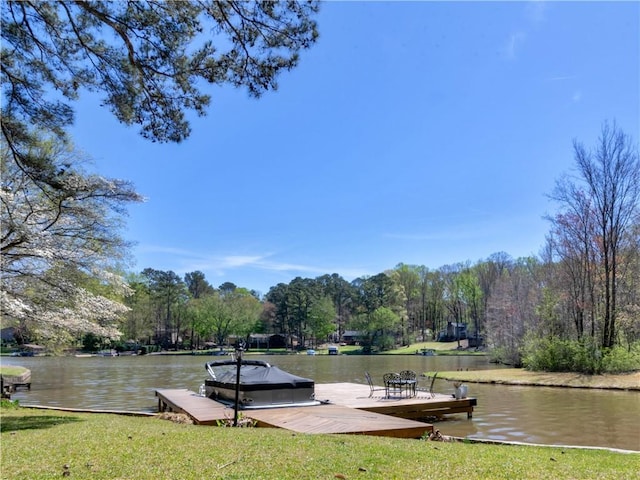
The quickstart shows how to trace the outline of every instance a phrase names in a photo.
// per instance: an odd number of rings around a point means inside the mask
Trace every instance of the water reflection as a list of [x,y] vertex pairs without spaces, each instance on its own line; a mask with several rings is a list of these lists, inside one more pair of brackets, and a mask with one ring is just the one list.
[[[537,387],[469,384],[469,395],[479,399],[472,419],[468,420],[465,415],[455,415],[437,424],[437,428],[444,434],[464,437],[549,444],[603,446],[640,451],[640,394],[635,392]],[[85,358],[63,357],[2,358],[3,365],[22,365],[32,370],[32,391],[21,390],[13,396],[22,403],[81,408],[146,411],[157,411],[155,390],[159,388],[185,388],[196,391],[206,376],[204,363],[214,358],[203,356],[166,356],[151,355],[138,357],[93,357]],[[334,382],[366,383],[364,372],[369,371],[378,384],[385,372],[409,369],[419,372],[493,368],[484,357],[407,356],[309,356],[305,355],[285,356],[255,356],[298,375],[313,378],[317,383]],[[448,381],[438,379],[434,390],[443,393],[452,393],[453,387]]]

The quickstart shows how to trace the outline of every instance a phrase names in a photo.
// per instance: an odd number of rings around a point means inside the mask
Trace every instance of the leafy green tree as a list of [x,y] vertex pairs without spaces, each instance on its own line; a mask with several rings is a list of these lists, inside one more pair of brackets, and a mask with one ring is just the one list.
[[156,326],[156,341],[166,348],[172,346],[177,350],[181,331],[181,323],[185,305],[187,301],[188,297],[186,286],[180,277],[172,271],[162,271],[149,268],[142,270],[142,275],[147,283],[150,291],[155,310]]
[[324,341],[335,331],[335,325],[334,321],[336,316],[335,308],[332,300],[326,296],[322,296],[315,299],[310,309],[307,322],[311,335],[315,342]]
[[242,338],[248,339],[249,335],[260,329],[260,316],[262,312],[262,306],[260,301],[250,291],[245,288],[235,288],[232,293],[227,294],[222,297],[223,301],[227,306],[233,319],[233,333]]
[[198,299],[192,305],[195,321],[195,330],[201,337],[206,339],[213,337],[218,345],[224,345],[227,339],[232,332],[232,326],[233,318],[229,309],[224,303],[218,292],[212,294]]
[[1,116],[2,133],[6,147],[18,165],[33,178],[47,182],[56,180],[49,175],[50,165],[31,155],[29,149],[39,131],[62,136],[75,117],[72,103],[86,91],[97,92],[103,96],[102,104],[110,109],[119,121],[127,125],[139,125],[143,136],[154,141],[179,142],[189,136],[190,128],[185,113],[191,111],[203,116],[211,98],[199,89],[205,84],[243,86],[254,98],[277,87],[277,78],[280,72],[292,69],[298,64],[300,51],[310,47],[317,39],[316,22],[312,19],[318,10],[318,2],[261,2],[194,0],[140,1],[42,1],[32,2],[7,0],[1,3],[2,26],[1,67],[0,77],[3,93]]
[[381,306],[371,312],[358,315],[353,321],[352,326],[361,333],[363,340],[362,339],[363,350],[368,353],[374,346],[381,350],[386,350],[392,348],[394,344],[395,333],[400,324],[400,317],[390,308]]
[[249,291],[243,288],[236,288],[233,292],[225,294],[218,291],[200,298],[192,302],[190,308],[193,313],[196,332],[203,338],[209,338],[213,337],[218,345],[224,345],[231,334],[245,339],[258,328],[262,307],[259,300],[254,297]]
[[316,278],[316,282],[320,285],[324,296],[328,296],[332,300],[335,312],[336,327],[335,330],[337,338],[339,340],[344,332],[344,326],[348,323],[352,313],[352,309],[354,305],[355,291],[351,284],[336,273],[329,275],[324,275]]
[[385,273],[381,273],[374,276],[355,279],[352,283],[356,291],[358,303],[358,309],[366,313],[371,313],[380,307],[397,308],[401,307],[399,293],[392,279]]
[[125,338],[133,340],[139,343],[143,343],[151,338],[154,332],[154,311],[149,286],[140,275],[130,274],[125,278],[133,293],[125,299],[125,305],[130,308],[125,317],[125,320],[122,327]]
[[213,293],[214,289],[213,288],[206,279],[204,273],[200,271],[196,271],[185,274],[184,281],[191,297],[196,299],[201,297],[205,295]]
[[269,308],[268,312],[269,319],[274,331],[281,333],[286,337],[290,337],[293,333],[289,300],[289,285],[284,283],[280,283],[270,289],[266,296],[266,300],[265,307]]
[[[405,338],[404,333],[406,329],[411,334],[415,333],[415,329],[419,319],[420,279],[420,270],[418,266],[399,263],[391,273],[391,277],[398,287],[401,297],[404,301],[404,315],[401,316],[403,337],[402,342],[403,345],[408,345],[409,341]],[[408,323],[404,324],[405,320],[405,316]]]
[[482,299],[483,295],[480,286],[476,268],[470,267],[462,271],[457,278],[457,282],[461,297],[466,307],[468,318],[473,322],[475,333],[480,334],[480,323],[483,300]]

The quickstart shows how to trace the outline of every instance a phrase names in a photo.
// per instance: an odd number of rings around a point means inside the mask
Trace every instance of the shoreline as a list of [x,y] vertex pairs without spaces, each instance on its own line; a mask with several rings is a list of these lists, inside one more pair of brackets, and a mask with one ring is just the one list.
[[471,383],[477,383],[519,386],[538,386],[547,387],[601,389],[629,391],[640,391],[640,371],[623,374],[588,375],[569,372],[538,372],[521,369],[500,368],[496,369],[465,371],[450,371],[438,372],[438,378],[450,381],[459,381]]

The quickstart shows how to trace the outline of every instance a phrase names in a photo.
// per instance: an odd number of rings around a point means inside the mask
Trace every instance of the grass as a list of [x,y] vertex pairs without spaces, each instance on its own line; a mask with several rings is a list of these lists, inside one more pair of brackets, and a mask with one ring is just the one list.
[[24,367],[16,366],[0,366],[0,375],[9,376],[19,376],[25,373],[28,370]]
[[439,378],[475,383],[493,383],[519,385],[556,386],[561,387],[595,388],[633,390],[640,390],[640,372],[624,374],[587,375],[578,373],[560,372],[533,372],[522,369],[512,368],[496,369],[465,371],[447,371],[438,373]]
[[[452,342],[420,342],[412,344],[411,345],[383,352],[383,354],[414,354],[422,349],[433,349],[437,355],[486,355],[487,352],[462,349],[459,350],[457,340]],[[466,341],[460,343],[466,346]]]
[[76,479],[283,479],[390,479],[394,478],[525,479],[626,479],[637,478],[640,455],[600,450],[435,442],[352,435],[302,435],[276,429],[258,428],[241,429],[187,425],[157,419],[98,414],[83,414],[10,407],[6,401],[0,410],[0,436],[2,448],[1,479],[45,479],[66,476]]

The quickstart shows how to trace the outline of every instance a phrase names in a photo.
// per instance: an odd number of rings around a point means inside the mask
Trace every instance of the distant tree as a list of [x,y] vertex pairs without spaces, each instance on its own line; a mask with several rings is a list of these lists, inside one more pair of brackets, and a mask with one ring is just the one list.
[[227,306],[233,319],[233,333],[242,338],[248,339],[249,335],[260,329],[260,316],[262,312],[262,307],[261,303],[250,291],[245,288],[236,288],[230,293],[223,295],[223,301]]
[[284,283],[280,283],[270,289],[266,296],[266,301],[265,305],[269,307],[273,306],[267,313],[272,327],[274,331],[282,334],[289,338],[293,333],[293,328],[291,318],[289,299],[289,286]]
[[324,296],[328,296],[332,300],[335,313],[336,326],[335,331],[339,340],[344,332],[344,328],[351,316],[355,293],[352,285],[338,274],[335,273],[330,275],[324,275],[316,278],[316,282],[320,285]]
[[539,260],[533,257],[518,259],[509,269],[505,269],[495,283],[492,294],[487,304],[487,331],[488,343],[492,350],[492,355],[500,362],[521,367],[523,348],[527,339],[527,334],[536,334],[540,329],[540,310],[542,291],[540,278],[541,272],[541,266]]
[[312,339],[317,343],[326,341],[329,337],[329,335],[335,331],[335,325],[334,321],[336,313],[332,300],[326,296],[321,296],[316,298],[311,306],[308,316],[307,323]]
[[68,144],[43,136],[30,138],[28,157],[39,165],[47,165],[42,170],[48,181],[37,181],[22,164],[16,163],[10,147],[0,140],[1,169],[0,198],[1,311],[3,320],[14,319],[45,331],[44,336],[51,335],[54,329],[80,333],[92,333],[98,336],[111,338],[119,335],[118,327],[126,308],[121,302],[129,291],[119,272],[128,255],[128,244],[120,236],[126,204],[143,200],[129,183],[86,173],[82,165],[88,161]]
[[487,316],[487,302],[491,297],[496,283],[505,270],[509,268],[513,264],[513,260],[506,252],[498,252],[490,255],[487,259],[477,263],[475,266],[478,278],[479,286],[482,292],[481,303],[480,322],[478,333],[483,329],[483,323]]
[[230,282],[225,282],[219,286],[218,289],[222,295],[232,294],[238,288],[234,283]]
[[188,296],[186,286],[180,277],[174,271],[164,271],[147,268],[142,271],[142,275],[145,279],[149,288],[155,309],[156,321],[156,341],[166,348],[172,346],[177,350],[181,331],[182,317]]
[[126,339],[130,339],[140,343],[150,338],[154,333],[154,311],[149,286],[141,275],[135,274],[130,274],[125,278],[132,292],[125,300],[125,305],[130,308],[126,314],[124,323],[122,329]]
[[392,270],[390,275],[392,279],[397,285],[401,299],[404,301],[404,311],[401,316],[402,330],[402,344],[407,346],[410,342],[405,335],[405,332],[414,333],[416,324],[419,316],[418,310],[419,304],[419,300],[420,270],[417,266],[400,263]]
[[243,288],[238,288],[231,292],[223,295],[221,291],[217,291],[212,294],[203,297],[194,302],[191,308],[195,319],[195,329],[200,336],[204,338],[213,337],[218,345],[224,345],[230,335],[235,335],[241,338],[246,338],[258,328],[262,307],[259,301],[250,292]]
[[218,345],[224,345],[227,339],[233,330],[233,318],[229,309],[224,303],[218,292],[201,298],[194,302],[191,307],[195,318],[195,330],[201,337],[205,339],[213,337]]
[[385,273],[380,273],[374,276],[355,279],[352,283],[357,296],[358,308],[359,312],[371,313],[380,307],[386,307],[396,310],[403,307],[398,289],[391,278]]
[[400,324],[400,318],[391,308],[381,306],[371,312],[360,314],[353,319],[351,324],[355,330],[359,331],[362,337],[361,343],[365,352],[370,352],[374,347],[380,350],[387,350],[393,348],[395,341],[395,334]]
[[426,289],[426,296],[425,294],[426,303],[424,307],[425,311],[426,324],[436,333],[443,328],[446,316],[445,295],[445,278],[441,269],[430,272],[426,272],[421,289]]
[[316,23],[312,18],[318,10],[318,2],[261,2],[194,0],[140,1],[8,1],[1,2],[1,80],[3,95],[1,114],[2,135],[7,149],[24,171],[42,181],[49,181],[48,166],[35,161],[28,148],[39,130],[62,136],[73,122],[74,112],[71,103],[79,98],[84,89],[103,94],[102,104],[109,108],[119,121],[127,125],[139,124],[143,136],[154,141],[180,142],[190,134],[190,128],[184,112],[191,111],[202,116],[211,98],[199,90],[203,84],[228,84],[238,87],[246,87],[250,95],[258,97],[264,92],[276,88],[278,74],[297,66],[300,51],[310,47],[317,39]]
[[473,322],[475,334],[480,334],[480,323],[483,300],[483,296],[478,277],[478,272],[476,268],[470,266],[462,271],[458,277],[457,282],[461,297],[466,307],[468,319]]
[[211,294],[214,290],[213,288],[206,279],[204,273],[200,271],[196,271],[185,274],[184,281],[191,296],[193,298],[197,299],[204,295]]

